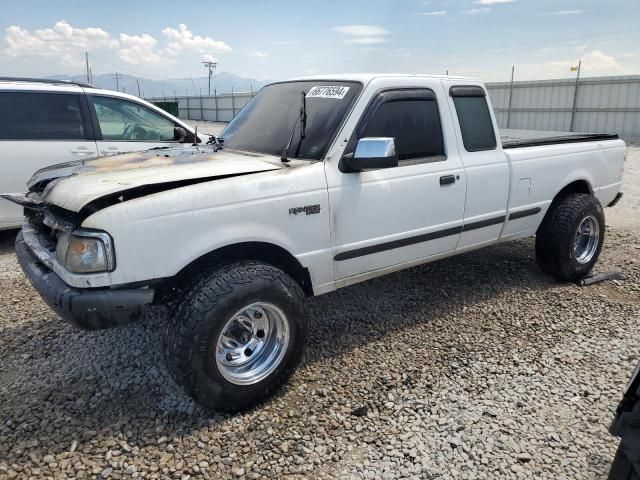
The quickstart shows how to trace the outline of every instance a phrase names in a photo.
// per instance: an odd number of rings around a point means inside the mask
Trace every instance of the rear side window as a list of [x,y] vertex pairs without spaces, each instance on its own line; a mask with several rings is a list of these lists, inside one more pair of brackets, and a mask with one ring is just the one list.
[[0,92],[0,140],[76,140],[85,138],[85,130],[80,105],[79,95],[75,94],[24,92]]
[[391,92],[396,97],[382,103],[377,106],[367,121],[359,136],[360,138],[371,137],[394,137],[396,142],[396,152],[400,161],[407,160],[430,158],[430,161],[441,160],[445,159],[444,147],[439,113],[435,96],[422,98],[418,95],[402,99],[400,92]]
[[463,86],[459,87],[452,87],[450,93],[453,98],[459,122],[465,149],[470,152],[492,150],[496,148],[496,139],[490,114],[486,100],[484,91],[481,87],[472,86],[466,87]]

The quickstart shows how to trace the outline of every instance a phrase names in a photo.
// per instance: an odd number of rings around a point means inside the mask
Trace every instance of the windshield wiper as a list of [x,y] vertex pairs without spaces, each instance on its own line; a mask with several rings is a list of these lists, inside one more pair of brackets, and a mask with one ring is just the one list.
[[289,150],[299,122],[301,126],[301,130],[300,139],[297,146],[296,151],[296,156],[298,155],[302,141],[306,135],[306,124],[307,120],[306,105],[306,94],[303,90],[301,93],[301,104],[299,117],[293,127],[291,134],[287,143],[282,153],[281,158],[281,162],[289,162],[288,156]]

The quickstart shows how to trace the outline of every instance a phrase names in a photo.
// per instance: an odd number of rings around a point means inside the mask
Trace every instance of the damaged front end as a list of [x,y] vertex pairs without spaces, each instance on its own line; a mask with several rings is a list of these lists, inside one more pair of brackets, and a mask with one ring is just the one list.
[[[85,232],[79,228],[79,216],[43,202],[35,192],[25,195],[2,195],[5,198],[25,207],[25,221],[15,243],[15,250],[20,265],[33,286],[52,310],[65,320],[78,327],[91,330],[108,328],[132,322],[142,317],[145,307],[154,301],[154,289],[147,286],[135,288],[124,286],[117,288],[108,287],[92,288],[89,276],[70,271],[61,256],[69,257],[66,252],[61,253],[61,238],[66,239],[67,246],[72,235],[82,239],[82,235],[99,236],[108,235],[103,232]],[[109,275],[108,270],[114,266],[116,259],[112,256],[105,265],[105,271],[92,273],[90,277]],[[95,241],[105,242],[105,252],[109,252],[112,247],[103,236]],[[81,257],[84,252],[75,246]]]
[[219,151],[194,147],[190,149],[166,149],[132,153],[109,157],[100,158],[81,164],[64,164],[58,169],[51,167],[35,173],[29,183],[30,191],[39,193],[46,203],[53,204],[72,212],[83,212],[87,215],[107,206],[145,196],[198,183],[255,173],[277,170],[283,168],[279,160],[267,156],[227,150]]
[[134,321],[142,317],[145,306],[153,302],[154,290],[149,288],[121,289],[102,288],[92,289],[81,289],[70,287],[53,271],[46,265],[25,240],[25,230],[17,236],[15,247],[20,265],[34,287],[49,307],[61,317],[72,324],[80,328],[92,330],[108,328]]
[[47,168],[35,173],[28,184],[30,189],[28,194],[10,194],[1,196],[23,207],[26,215],[22,230],[16,240],[16,252],[20,265],[45,302],[60,316],[74,325],[86,329],[109,328],[139,319],[148,305],[153,303],[160,280],[152,279],[134,284],[113,284],[111,274],[117,267],[117,254],[114,241],[108,231],[82,228],[86,219],[97,212],[115,205],[167,191],[205,182],[282,169],[279,160],[264,156],[229,151],[195,148],[179,150],[163,149],[98,159],[88,162],[74,162]]

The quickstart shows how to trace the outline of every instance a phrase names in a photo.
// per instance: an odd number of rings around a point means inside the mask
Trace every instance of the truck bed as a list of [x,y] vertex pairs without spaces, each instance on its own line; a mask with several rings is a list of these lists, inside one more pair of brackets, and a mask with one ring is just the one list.
[[596,141],[619,139],[617,134],[607,134],[597,133],[593,134],[587,133],[565,132],[544,131],[511,129],[501,129],[499,132],[504,149],[509,149],[535,146]]

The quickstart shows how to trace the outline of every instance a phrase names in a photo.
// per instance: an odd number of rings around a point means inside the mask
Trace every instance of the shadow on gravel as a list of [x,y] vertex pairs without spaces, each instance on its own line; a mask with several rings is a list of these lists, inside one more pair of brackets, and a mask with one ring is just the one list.
[[[128,443],[141,447],[157,444],[158,437],[191,435],[195,429],[230,420],[228,415],[214,415],[203,412],[174,384],[165,367],[162,352],[163,311],[155,312],[141,323],[106,331],[88,332],[75,329],[52,316],[29,320],[29,309],[24,307],[24,314],[14,312],[16,322],[6,322],[0,333],[0,456],[25,454],[29,447],[45,452],[66,451],[74,441],[80,449],[85,442],[118,436],[118,432],[134,432]],[[534,263],[532,240],[525,240],[455,257],[376,279],[309,300],[309,311],[311,324],[308,348],[303,366],[334,359],[347,352],[377,341],[392,332],[425,324],[446,314],[462,315],[465,308],[517,290],[545,289],[555,284],[540,272]],[[294,387],[289,387],[272,402],[246,415],[261,415],[270,408],[290,408],[282,405],[283,397],[297,397]],[[323,380],[319,378],[310,380],[321,385]],[[444,374],[436,368],[433,375]]]
[[2,230],[0,233],[0,255],[12,253],[14,250],[14,245],[16,236],[19,230]]
[[355,348],[385,336],[389,331],[411,327],[418,323],[425,323],[446,313],[462,316],[464,309],[512,291],[543,289],[557,284],[539,270],[535,262],[533,241],[529,239],[509,244],[504,244],[450,258],[378,278],[311,299],[309,303],[312,324],[310,328],[311,341],[306,355],[307,361],[334,357],[343,351]]

